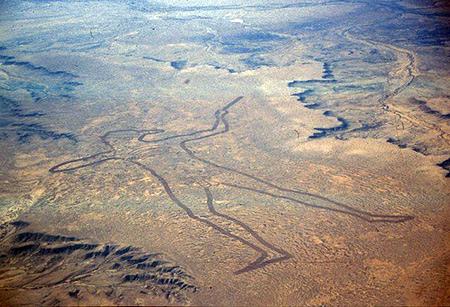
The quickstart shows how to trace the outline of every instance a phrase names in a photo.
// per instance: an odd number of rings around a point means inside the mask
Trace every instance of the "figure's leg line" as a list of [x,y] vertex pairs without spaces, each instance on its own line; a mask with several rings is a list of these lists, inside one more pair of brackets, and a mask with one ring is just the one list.
[[243,222],[235,218],[217,211],[216,210],[213,204],[213,197],[211,192],[209,188],[204,186],[205,187],[203,187],[207,196],[207,203],[209,211],[213,214],[224,218],[235,223],[243,228],[259,242],[263,245],[269,248],[282,255],[286,256],[290,256],[289,253],[281,249],[276,247],[269,243],[264,239],[255,231],[246,224]]
[[268,260],[253,264],[251,264],[244,268],[234,272],[235,275],[237,275],[252,271],[258,269],[262,268],[268,265],[280,262],[291,259],[293,257],[291,256],[284,256],[282,257],[276,258]]
[[140,167],[145,170],[149,171],[154,177],[158,179],[162,185],[171,200],[183,210],[185,211],[188,216],[192,219],[196,220],[203,223],[207,225],[226,236],[227,236],[236,240],[256,251],[262,255],[253,263],[257,263],[268,257],[268,253],[261,248],[245,239],[238,236],[228,231],[216,224],[206,219],[199,217],[188,207],[180,200],[176,196],[168,183],[165,178],[160,175],[154,170],[139,162],[135,161],[127,161]]
[[225,186],[233,187],[239,189],[250,191],[257,193],[275,198],[288,200],[309,207],[326,210],[355,217],[363,220],[369,222],[385,222],[398,223],[406,221],[413,219],[413,216],[403,215],[383,215],[373,214],[352,208],[346,205],[344,207],[353,209],[347,211],[342,209],[338,209],[326,206],[309,203],[299,200],[289,196],[281,195],[249,187],[228,183],[220,183]]
[[112,151],[103,152],[95,154],[90,156],[77,159],[70,160],[56,165],[49,169],[49,172],[54,173],[63,172],[67,172],[103,163],[107,161],[116,160],[121,159],[114,156],[114,151],[110,150]]

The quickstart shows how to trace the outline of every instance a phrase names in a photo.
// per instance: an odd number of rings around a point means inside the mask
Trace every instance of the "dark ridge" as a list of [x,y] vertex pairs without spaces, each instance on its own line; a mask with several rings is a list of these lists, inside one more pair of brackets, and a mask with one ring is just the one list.
[[447,119],[450,118],[450,114],[443,114],[440,112],[431,108],[427,105],[426,101],[419,100],[415,98],[411,98],[410,101],[411,103],[419,106],[419,109],[425,113],[431,114],[443,119]]
[[50,138],[54,140],[59,140],[57,139],[65,138],[72,141],[77,142],[77,139],[72,134],[68,133],[59,133],[54,131],[48,130],[41,125],[36,123],[17,123],[12,125],[13,126],[20,127],[19,132],[18,130],[17,136],[19,137],[19,141],[24,142],[30,137],[34,135],[38,136],[42,139],[46,139]]
[[103,257],[103,258],[107,257],[110,253],[111,251],[115,249],[115,247],[113,246],[106,245],[103,251],[90,252],[86,254],[84,258],[85,260],[93,258]]
[[130,255],[132,256],[123,256],[120,258],[122,261],[126,261],[131,264],[139,264],[146,261],[152,257],[152,255],[146,255],[139,258],[134,259],[134,256]]
[[68,294],[70,296],[74,298],[77,298],[80,291],[78,288],[77,290],[73,291],[69,291]]
[[158,266],[161,266],[167,263],[168,262],[162,261],[157,260],[150,263],[141,263],[137,265],[137,269],[143,269],[154,268]]
[[115,254],[116,255],[122,255],[129,252],[133,250],[131,246],[127,246],[127,247],[122,248],[116,251]]
[[97,245],[99,244],[83,244],[79,244],[67,245],[59,247],[53,248],[42,248],[39,252],[39,254],[44,255],[58,254],[65,253],[70,254],[78,250],[90,250],[94,249],[99,246]]
[[66,81],[64,82],[63,83],[63,84],[76,87],[77,86],[81,86],[85,84],[79,82],[73,81]]
[[17,135],[19,136],[19,141],[23,142],[27,142],[28,138],[34,135],[38,135],[41,139],[46,139],[51,138],[54,140],[58,140],[62,138],[65,138],[72,141],[77,142],[76,138],[71,134],[67,133],[57,133],[53,131],[45,130],[27,129],[23,129],[23,131],[18,133]]
[[[10,125],[14,127],[18,127],[16,134],[20,142],[26,142],[31,136],[36,135],[42,139],[46,139],[51,138],[55,140],[65,138],[72,141],[77,142],[75,136],[69,133],[60,133],[53,131],[49,130],[38,123],[25,123],[9,122],[2,126]],[[43,113],[36,112],[30,113],[25,113],[18,102],[0,95],[0,111],[4,114],[8,114],[14,117],[23,118],[40,117],[46,115]]]
[[30,128],[43,129],[43,126],[41,124],[37,123],[16,123],[12,124],[12,126],[17,127],[23,127]]
[[104,252],[101,252],[100,256],[105,257],[109,255],[111,251],[115,250],[115,248],[117,247],[113,246],[106,245],[103,251]]
[[10,223],[11,225],[16,227],[19,228],[24,228],[29,226],[30,224],[28,222],[22,221],[18,220],[20,221],[15,221]]
[[187,284],[183,281],[179,279],[175,278],[158,278],[156,275],[152,274],[144,273],[140,273],[142,274],[129,274],[125,276],[124,275],[123,282],[131,282],[138,281],[145,282],[150,280],[154,282],[159,285],[172,285],[180,287],[182,289],[191,288],[195,288],[194,286]]
[[318,109],[320,108],[320,104],[318,103],[314,103],[312,104],[304,105],[305,108],[312,109]]
[[[32,98],[33,98],[35,103],[39,102],[39,100],[40,102],[42,98],[37,96],[34,92],[32,93],[31,94]],[[65,95],[59,95],[62,97]]]
[[[320,131],[322,132],[314,132],[312,136],[308,136],[308,139],[316,139],[320,138],[325,137],[327,133],[324,131]],[[320,129],[314,128],[317,130],[322,130]]]
[[24,112],[20,109],[13,109],[11,110],[12,116],[13,116],[21,118],[38,117],[40,117],[46,115],[45,113],[34,112],[30,113],[21,113]]
[[162,273],[177,273],[179,274],[183,272],[179,272],[182,270],[178,270],[180,267],[176,265],[175,266],[167,267],[163,267],[158,269],[157,272]]
[[183,282],[175,278],[158,278],[156,281],[157,284],[165,284],[176,285],[180,285],[184,284]]
[[450,170],[450,158],[438,164],[438,166],[442,167],[448,170]]
[[147,56],[143,56],[144,59],[152,60],[158,62],[163,62],[161,63],[167,62],[167,61],[151,57]]
[[407,148],[407,147],[416,152],[422,154],[426,156],[429,155],[428,150],[426,145],[422,143],[414,144],[415,145],[405,143],[398,140],[392,138],[388,138],[386,142],[391,143],[398,146],[398,147],[402,149]]
[[445,43],[449,41],[450,34],[450,30],[448,26],[437,26],[436,28],[430,29],[420,29],[419,28],[417,32],[415,32],[416,36],[416,40],[423,46],[440,46],[445,45]]
[[181,70],[185,68],[187,64],[187,61],[183,60],[179,60],[181,61],[173,61],[170,63],[171,67],[175,68],[177,70]]
[[331,69],[330,68],[330,64],[326,62],[325,63],[324,61],[323,66],[324,73],[332,73]]
[[12,60],[15,58],[11,56],[0,55],[0,60],[6,60],[7,61]]
[[121,267],[120,263],[116,263],[118,262],[114,263],[114,264],[112,267],[111,265],[111,269],[116,270]]
[[416,152],[425,155],[425,156],[428,155],[427,151],[427,147],[422,143],[413,145],[404,143],[399,140],[396,140],[392,138],[390,138],[386,141],[389,143],[391,143],[398,146],[398,147],[402,149],[407,148],[407,147]]
[[363,123],[362,122],[361,127],[356,128],[351,131],[352,132],[360,132],[369,131],[380,127],[384,124],[381,122],[376,122],[371,124]]
[[38,233],[24,232],[26,233],[21,233],[17,235],[15,241],[20,242],[39,241],[48,242],[64,242],[77,241],[78,239],[74,237],[68,237],[56,235],[49,235],[42,233]]
[[11,99],[7,98],[3,96],[0,96],[0,102],[6,106],[8,107],[19,108],[20,108],[20,104],[17,102]]
[[[348,122],[343,118],[341,117],[337,117],[337,119],[340,123],[340,125],[334,127],[328,128],[313,128],[321,132],[314,132],[313,135],[308,137],[310,139],[316,139],[324,137],[328,134],[332,132],[342,131],[347,129],[349,126]],[[328,111],[324,113],[324,115],[329,116],[334,116]]]
[[195,286],[187,284],[181,280],[176,278],[158,278],[154,279],[154,282],[159,285],[166,285],[177,286],[181,288],[179,289],[186,289],[193,288],[195,293],[197,289]]
[[158,278],[154,275],[152,274],[143,273],[139,274],[133,274],[125,275],[123,279],[123,282],[127,282],[140,281],[144,282],[150,280],[154,281],[154,280]]
[[338,81],[334,79],[321,80],[315,79],[310,79],[312,80],[299,81],[295,80],[288,83],[288,86],[291,87],[295,87],[300,86],[304,84],[319,83],[335,83]]
[[[174,299],[178,304],[182,305],[186,296],[186,291],[198,288],[190,283],[194,279],[180,267],[170,262],[159,260],[144,264],[149,259],[162,254],[158,253],[144,253],[141,249],[128,246],[119,249],[119,245],[111,244],[91,244],[80,241],[73,243],[77,238],[58,235],[50,235],[39,232],[26,232],[15,234],[16,229],[12,227],[5,227],[4,235],[0,243],[0,250],[8,251],[0,255],[0,259],[6,272],[14,272],[18,282],[17,289],[47,289],[42,295],[49,295],[54,288],[64,283],[67,289],[65,293],[74,298],[79,299],[83,298],[79,293],[85,289],[95,289],[94,295],[120,296],[124,297],[133,291],[165,296],[172,303]],[[74,290],[73,282],[83,278],[83,285],[76,284],[76,288],[84,288]],[[9,224],[18,226],[29,225],[25,222],[17,221]],[[0,281],[4,282],[11,274],[0,274]],[[130,282],[145,282],[133,285],[133,290],[129,286]],[[108,289],[106,293],[96,289]],[[94,264],[92,259],[101,259]],[[31,274],[32,278],[31,284],[28,278]],[[38,283],[33,282],[39,279]]]
[[298,93],[296,93],[291,95],[297,97],[298,101],[302,102],[303,104],[306,100],[306,97],[309,96],[311,96],[314,92],[314,90],[312,89],[308,89],[302,92]]
[[30,70],[38,71],[51,76],[61,76],[69,78],[76,78],[80,76],[68,72],[62,71],[52,71],[42,66],[36,66],[26,61],[19,61],[13,60],[16,58],[11,56],[0,55],[0,60],[2,60],[2,65],[7,66],[13,66],[11,65],[20,66]]
[[135,256],[131,255],[127,255],[129,256],[123,256],[119,259],[122,261],[126,261],[130,260]]
[[195,292],[198,291],[198,287],[184,283],[180,288],[180,290],[188,289],[192,289],[194,293]]
[[407,146],[404,142],[403,144],[400,140],[392,139],[394,138],[389,138],[388,137],[387,142],[390,143],[397,145],[399,148],[403,149],[407,147]]
[[151,257],[146,256],[136,259],[128,259],[127,262],[131,264],[138,264],[146,261]]
[[449,173],[446,174],[446,178],[450,178],[450,162],[450,158],[436,165],[438,166],[448,171],[449,171]]
[[325,62],[323,65],[323,74],[322,78],[325,79],[333,79],[334,77],[329,63]]
[[214,69],[218,70],[220,69],[224,69],[228,71],[230,73],[235,73],[236,71],[236,70],[228,68],[215,65],[214,68]]
[[38,249],[39,248],[39,244],[29,244],[27,245],[16,247],[11,248],[9,252],[13,255],[17,255],[21,254],[30,253]]

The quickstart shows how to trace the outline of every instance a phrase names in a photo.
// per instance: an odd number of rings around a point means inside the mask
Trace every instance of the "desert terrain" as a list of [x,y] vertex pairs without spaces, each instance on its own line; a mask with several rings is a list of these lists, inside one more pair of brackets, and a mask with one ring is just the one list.
[[241,1],[180,0],[150,1],[61,1],[13,0],[0,3],[0,301],[2,305],[266,305],[450,305],[450,197],[450,92],[449,37],[450,11],[445,1],[277,0],[269,3],[261,0]]

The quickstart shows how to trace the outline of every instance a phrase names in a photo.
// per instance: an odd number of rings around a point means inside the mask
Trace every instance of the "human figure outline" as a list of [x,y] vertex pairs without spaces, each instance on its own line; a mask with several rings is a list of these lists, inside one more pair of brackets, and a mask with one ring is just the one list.
[[[299,190],[290,189],[279,186],[269,181],[245,172],[228,167],[200,157],[188,147],[188,143],[198,141],[229,132],[230,127],[226,117],[230,108],[240,101],[243,97],[239,96],[224,107],[217,110],[214,114],[215,121],[209,129],[198,130],[190,133],[180,134],[148,140],[149,136],[158,136],[166,130],[156,128],[144,130],[128,129],[109,131],[99,138],[110,149],[92,155],[67,161],[54,166],[49,171],[53,173],[65,173],[115,160],[131,163],[149,173],[160,182],[169,198],[192,219],[199,221],[228,237],[238,241],[260,254],[258,258],[241,269],[233,273],[240,274],[264,267],[271,264],[287,260],[293,257],[289,252],[275,246],[264,239],[255,231],[241,220],[219,212],[214,208],[214,199],[211,189],[211,183],[201,177],[196,183],[203,191],[209,212],[217,217],[223,218],[238,226],[260,244],[255,244],[244,238],[233,233],[204,217],[199,216],[175,194],[169,183],[159,172],[134,158],[119,156],[118,151],[109,139],[113,135],[123,133],[134,133],[139,135],[137,140],[143,143],[155,145],[177,139],[181,139],[180,143],[170,145],[176,145],[192,159],[222,171],[227,171],[266,187],[266,189],[255,188],[227,182],[218,183],[227,187],[256,193],[278,199],[282,199],[306,206],[355,217],[370,223],[380,222],[399,223],[414,219],[409,215],[397,215],[375,214],[354,208],[350,206],[319,195]],[[331,204],[327,206],[300,200],[290,195],[301,195],[313,198]],[[280,255],[269,260],[269,251]],[[280,194],[267,191],[267,187],[276,190],[282,193]]]

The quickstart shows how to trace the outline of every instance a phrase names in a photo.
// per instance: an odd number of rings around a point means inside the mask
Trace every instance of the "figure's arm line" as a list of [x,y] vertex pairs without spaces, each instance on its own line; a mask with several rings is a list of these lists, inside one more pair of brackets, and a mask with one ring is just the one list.
[[[88,157],[85,157],[64,162],[57,165],[48,170],[52,173],[67,172],[87,167],[95,165],[106,162],[106,161],[115,160],[119,158],[113,157],[109,157],[89,162],[88,161],[101,155],[112,153],[114,151],[110,151],[106,152],[102,152]],[[88,162],[86,163],[81,165],[60,169],[63,167],[67,165],[73,164],[79,162]]]
[[225,127],[224,131],[205,135],[198,138],[185,140],[187,141],[196,140],[207,138],[214,136],[221,133],[227,132],[229,129],[228,124],[224,118],[227,113],[228,115],[228,109],[230,108],[238,102],[243,98],[243,96],[239,96],[232,101],[224,107],[218,110],[214,114],[215,120],[213,125],[211,128],[192,132],[191,133],[176,135],[154,140],[148,140],[150,141],[144,140],[146,136],[151,133],[141,135],[138,140],[145,143],[157,143],[165,141],[171,139],[193,136],[204,133],[213,132],[217,129],[221,121],[224,123]]

